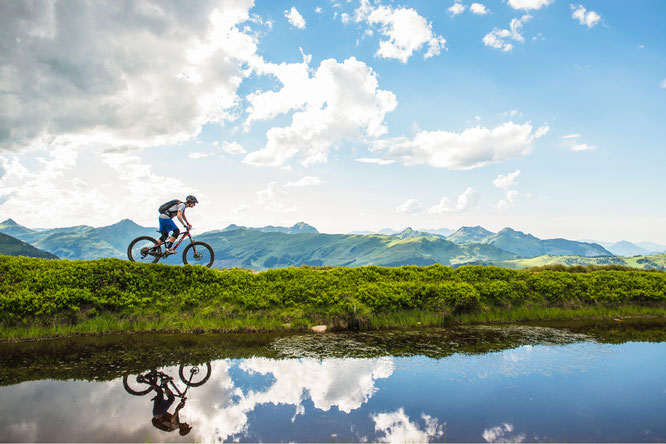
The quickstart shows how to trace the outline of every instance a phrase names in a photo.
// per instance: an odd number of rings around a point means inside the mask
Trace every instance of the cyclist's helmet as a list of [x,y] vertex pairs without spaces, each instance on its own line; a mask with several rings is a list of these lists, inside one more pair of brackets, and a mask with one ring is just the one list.
[[189,202],[199,203],[199,202],[196,197],[192,195],[189,195],[186,197],[186,201]]

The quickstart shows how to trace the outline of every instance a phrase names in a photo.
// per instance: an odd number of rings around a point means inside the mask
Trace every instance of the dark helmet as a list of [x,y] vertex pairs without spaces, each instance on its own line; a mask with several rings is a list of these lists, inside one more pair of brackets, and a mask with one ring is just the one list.
[[199,203],[199,202],[196,197],[192,195],[188,195],[186,198],[186,202],[190,202]]

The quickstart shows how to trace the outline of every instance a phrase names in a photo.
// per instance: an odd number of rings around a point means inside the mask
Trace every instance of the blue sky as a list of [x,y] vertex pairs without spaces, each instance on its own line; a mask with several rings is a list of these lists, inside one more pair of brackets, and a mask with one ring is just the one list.
[[126,217],[147,226],[156,225],[157,206],[165,200],[192,193],[202,201],[187,217],[201,231],[233,224],[255,226],[308,222],[323,232],[335,233],[386,228],[457,228],[463,225],[480,225],[495,231],[507,226],[545,238],[648,241],[666,243],[666,198],[664,192],[666,89],[666,3],[659,1],[634,2],[538,0],[475,1],[333,1],[68,2],[46,1],[1,1],[0,9],[0,211],[27,226],[108,225]]

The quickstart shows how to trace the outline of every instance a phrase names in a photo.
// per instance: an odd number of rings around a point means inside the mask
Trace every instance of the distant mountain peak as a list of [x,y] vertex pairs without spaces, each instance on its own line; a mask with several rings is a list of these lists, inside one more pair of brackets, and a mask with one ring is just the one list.
[[447,239],[455,243],[477,243],[482,241],[489,236],[493,235],[494,233],[478,225],[479,226],[464,226],[460,228],[454,233],[447,237]]
[[12,226],[16,226],[20,225],[16,223],[13,219],[9,218],[4,221],[0,223],[0,225],[2,225],[6,227]]

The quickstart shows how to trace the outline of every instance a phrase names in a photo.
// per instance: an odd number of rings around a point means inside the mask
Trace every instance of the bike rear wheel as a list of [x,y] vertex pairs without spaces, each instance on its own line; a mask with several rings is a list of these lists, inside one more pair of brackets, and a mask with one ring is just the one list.
[[159,242],[154,238],[147,236],[140,236],[132,241],[128,247],[127,254],[130,261],[135,262],[146,262],[155,263],[162,257],[162,247],[157,245]]
[[139,382],[138,377],[143,375],[123,375],[123,385],[126,391],[131,394],[137,396],[141,396],[146,394],[153,390],[152,386],[146,381]]
[[184,249],[182,258],[184,264],[198,265],[202,265],[207,267],[211,267],[214,261],[214,252],[211,246],[206,243],[197,241],[198,242],[193,242]]
[[200,365],[181,365],[179,369],[179,375],[181,380],[187,385],[193,387],[197,387],[203,385],[211,377],[211,364],[208,362]]

